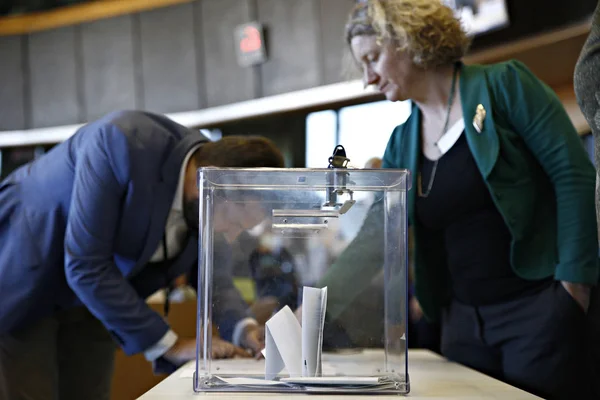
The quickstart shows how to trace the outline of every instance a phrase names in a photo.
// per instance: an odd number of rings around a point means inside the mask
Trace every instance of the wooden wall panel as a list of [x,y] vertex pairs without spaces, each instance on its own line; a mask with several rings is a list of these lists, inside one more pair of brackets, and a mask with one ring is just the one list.
[[26,128],[25,95],[25,82],[27,78],[24,63],[23,44],[27,39],[23,36],[7,36],[5,37],[0,37],[0,75],[0,130],[14,130]]
[[250,0],[202,0],[201,5],[201,37],[205,56],[204,67],[204,83],[208,107],[228,104],[251,99],[258,95],[255,91],[255,74],[252,67],[244,68],[238,66],[236,58],[236,43],[234,37],[234,30],[237,25],[251,21],[252,10]]
[[76,38],[78,27],[67,27],[50,31],[46,31],[30,35],[29,39],[28,54],[30,77],[31,121],[30,127],[35,128],[71,124],[79,122],[81,114],[81,105],[78,96],[79,73],[76,64],[78,42]]
[[182,5],[146,12],[140,14],[141,68],[143,88],[144,109],[151,111],[163,113],[201,109],[198,79],[198,68],[194,30],[195,32],[194,3],[187,3]]
[[320,38],[319,17],[319,1],[313,0],[292,1],[272,0],[258,0],[258,19],[267,25],[267,45],[269,60],[262,67],[262,87],[264,96],[278,94],[318,86],[321,82]]
[[86,109],[85,121],[94,120],[112,111],[124,109],[134,109],[136,105],[135,95],[132,15],[92,22],[81,26],[83,61],[83,90]]
[[340,82],[355,77],[350,75],[352,71],[352,66],[344,64],[349,53],[346,48],[344,34],[344,30],[348,17],[349,13],[356,1],[354,0],[327,0],[319,2],[320,8],[321,44],[323,68],[323,84],[328,84]]

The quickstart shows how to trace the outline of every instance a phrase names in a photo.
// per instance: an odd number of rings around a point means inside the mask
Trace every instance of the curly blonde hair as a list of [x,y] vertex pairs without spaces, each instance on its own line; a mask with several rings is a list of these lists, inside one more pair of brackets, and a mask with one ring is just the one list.
[[346,28],[346,41],[349,46],[353,37],[363,35],[375,35],[380,42],[391,41],[396,45],[399,51],[407,51],[410,55],[414,64],[423,68],[431,68],[450,64],[459,60],[466,54],[471,42],[452,9],[443,4],[441,0],[363,0],[358,2],[351,13]]

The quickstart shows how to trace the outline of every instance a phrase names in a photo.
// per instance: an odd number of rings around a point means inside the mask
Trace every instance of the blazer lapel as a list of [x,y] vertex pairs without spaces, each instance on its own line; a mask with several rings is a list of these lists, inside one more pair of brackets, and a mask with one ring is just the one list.
[[152,211],[149,230],[145,242],[144,248],[133,269],[128,276],[134,276],[146,265],[160,244],[165,230],[167,218],[169,213],[175,192],[175,188],[170,186],[161,181],[156,187],[154,191],[154,205]]
[[182,274],[186,274],[192,266],[194,259],[197,259],[198,253],[198,240],[197,236],[191,235],[187,238],[187,243],[184,249],[176,259],[175,262],[169,270],[169,278],[172,280],[178,276]]
[[410,222],[413,223],[414,219],[414,208],[416,199],[417,187],[417,180],[419,171],[419,167],[418,163],[420,158],[421,150],[420,130],[421,122],[421,113],[417,106],[413,106],[412,113],[413,114],[410,120],[410,125],[406,128],[402,134],[402,151],[405,153],[403,159],[406,160],[405,168],[409,169],[411,173],[411,190],[408,191],[408,217]]
[[[472,66],[462,65],[460,79],[460,90],[467,142],[482,176],[487,178],[495,165],[499,151],[499,142],[493,119],[493,109],[485,72],[483,66]],[[417,189],[417,180],[419,169],[419,162],[421,151],[420,139],[421,123],[421,113],[418,107],[413,106],[412,115],[409,124],[403,133],[402,143],[403,159],[406,160],[405,167],[411,171],[412,187],[408,194],[408,213],[409,221],[414,221],[414,211]],[[479,107],[484,109],[485,115],[482,121],[480,133],[476,128],[473,123]]]
[[[496,162],[499,151],[499,142],[493,119],[493,106],[491,101],[487,79],[484,69],[485,67],[475,65],[471,66],[463,65],[461,70],[460,81],[460,91],[463,110],[463,116],[465,123],[465,132],[468,144],[478,167],[484,179],[488,177]],[[474,125],[474,121],[478,116],[480,121],[480,131]]]
[[167,219],[171,208],[179,177],[183,162],[188,152],[194,147],[207,141],[202,135],[191,134],[183,137],[181,141],[177,144],[165,162],[162,169],[161,180],[156,186],[153,200],[154,204],[151,217],[150,226],[147,236],[144,248],[132,271],[128,276],[133,276],[138,273],[147,264],[159,245],[165,231]]

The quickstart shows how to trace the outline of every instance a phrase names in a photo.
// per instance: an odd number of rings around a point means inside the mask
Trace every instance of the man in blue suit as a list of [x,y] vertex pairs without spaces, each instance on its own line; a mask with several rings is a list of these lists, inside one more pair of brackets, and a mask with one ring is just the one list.
[[[201,166],[244,167],[283,167],[283,156],[270,141],[259,137],[229,137],[210,143],[198,132],[185,128],[162,116],[138,111],[125,111],[112,114],[82,127],[75,135],[40,158],[16,170],[0,184],[0,400],[36,399],[109,399],[115,340],[127,355],[143,353],[149,361],[162,361],[177,365],[196,357],[195,339],[181,339],[171,330],[163,317],[149,308],[145,300],[152,293],[167,286],[176,277],[189,272],[197,259],[198,203],[196,171]],[[215,320],[236,344],[255,350],[260,348],[259,328],[248,317],[241,297],[219,301],[219,293],[232,294],[228,280],[215,273]],[[228,226],[217,227],[229,238],[259,222],[261,216],[252,214],[230,232]],[[236,345],[213,339],[213,356],[218,357],[232,356],[238,349]],[[220,309],[219,304],[227,304],[228,309]]]

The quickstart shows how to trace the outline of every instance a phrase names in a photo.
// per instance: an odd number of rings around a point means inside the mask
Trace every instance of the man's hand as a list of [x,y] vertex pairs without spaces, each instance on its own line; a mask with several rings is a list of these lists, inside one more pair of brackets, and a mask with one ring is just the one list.
[[260,355],[265,346],[265,330],[264,326],[260,326],[252,324],[246,327],[243,334],[240,343],[242,347],[246,348],[251,349],[255,355]]
[[589,307],[591,290],[590,286],[584,284],[561,281],[561,283],[564,288],[583,309],[587,313]]
[[241,348],[219,338],[213,337],[212,340],[212,358],[217,359],[239,357],[247,358],[252,356],[248,352]]
[[[170,362],[176,365],[181,365],[191,360],[196,360],[196,341],[193,339],[178,338],[174,346],[173,346],[162,356]],[[232,358],[236,356],[241,357],[250,357],[251,355],[241,348],[219,338],[213,336],[211,351],[213,359]]]
[[260,325],[264,325],[271,317],[277,308],[279,303],[276,297],[272,296],[267,296],[256,300],[250,308],[252,315],[254,315],[255,319]]
[[178,366],[196,358],[196,342],[194,339],[190,339],[178,338],[174,345],[162,356],[173,364]]

